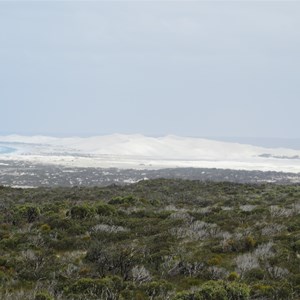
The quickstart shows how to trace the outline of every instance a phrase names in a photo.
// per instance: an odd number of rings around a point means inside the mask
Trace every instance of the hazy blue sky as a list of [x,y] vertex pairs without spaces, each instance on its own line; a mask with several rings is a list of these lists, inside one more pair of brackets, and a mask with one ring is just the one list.
[[71,135],[86,135],[118,133],[140,133],[148,135],[174,134],[191,136],[300,137],[300,2],[292,1],[177,1],[121,1],[117,2],[83,1],[0,1],[0,133]]

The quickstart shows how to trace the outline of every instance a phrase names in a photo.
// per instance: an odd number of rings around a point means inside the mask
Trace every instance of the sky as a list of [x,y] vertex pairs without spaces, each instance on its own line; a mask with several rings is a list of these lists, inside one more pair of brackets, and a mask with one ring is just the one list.
[[39,134],[60,136],[73,135],[85,136],[118,133],[158,136],[171,134],[183,136],[212,137],[300,138],[300,2],[296,1],[96,1],[23,1],[0,1],[0,134]]

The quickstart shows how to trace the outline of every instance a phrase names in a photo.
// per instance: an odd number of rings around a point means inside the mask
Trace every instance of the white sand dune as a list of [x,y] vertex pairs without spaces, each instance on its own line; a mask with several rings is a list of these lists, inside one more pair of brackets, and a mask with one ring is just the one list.
[[216,141],[207,139],[172,136],[166,136],[157,138],[140,135],[130,135],[114,134],[110,135],[84,138],[79,137],[61,138],[42,136],[22,136],[16,135],[0,136],[1,145],[12,147],[16,149],[14,153],[1,154],[0,158],[4,160],[23,160],[41,163],[56,164],[78,167],[111,167],[126,168],[149,169],[184,167],[226,168],[233,169],[294,172],[300,172],[300,151],[296,150],[281,148],[272,149],[243,144]]

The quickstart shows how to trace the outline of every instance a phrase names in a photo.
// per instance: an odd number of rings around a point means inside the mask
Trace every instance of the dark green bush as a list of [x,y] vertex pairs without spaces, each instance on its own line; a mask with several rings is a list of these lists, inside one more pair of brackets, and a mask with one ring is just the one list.
[[72,219],[82,220],[92,216],[94,215],[94,209],[91,207],[87,205],[76,205],[78,206],[74,206],[70,209],[69,214]]
[[101,299],[115,299],[110,297],[114,294],[119,294],[123,286],[123,282],[119,277],[115,276],[110,277],[106,277],[98,279],[86,278],[82,278],[73,283],[70,287],[66,289],[67,294],[74,295],[72,294],[79,295],[85,295],[86,299],[92,298]]
[[38,292],[35,296],[34,300],[54,300],[54,299],[51,295],[46,292]]
[[98,203],[95,210],[98,215],[103,216],[112,216],[116,214],[116,210],[113,206],[103,203],[99,204]]
[[27,204],[29,205],[23,205],[18,207],[15,213],[16,219],[17,220],[21,218],[21,219],[25,219],[28,223],[32,223],[38,219],[40,215],[40,209],[37,207],[33,205]]

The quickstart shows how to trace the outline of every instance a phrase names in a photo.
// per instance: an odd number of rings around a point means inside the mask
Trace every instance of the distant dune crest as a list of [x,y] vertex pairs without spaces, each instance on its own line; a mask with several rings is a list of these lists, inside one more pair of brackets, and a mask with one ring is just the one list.
[[112,135],[98,136],[85,138],[77,137],[60,138],[43,136],[22,136],[16,135],[0,136],[1,147],[16,148],[15,152],[1,154],[1,158],[31,161],[35,162],[87,167],[92,166],[130,168],[154,168],[177,167],[203,167],[251,170],[266,170],[292,172],[300,172],[300,150],[280,148],[264,148],[251,145],[205,139],[200,138],[182,137],[170,135],[162,137],[149,137],[137,134],[133,135],[114,134]]

